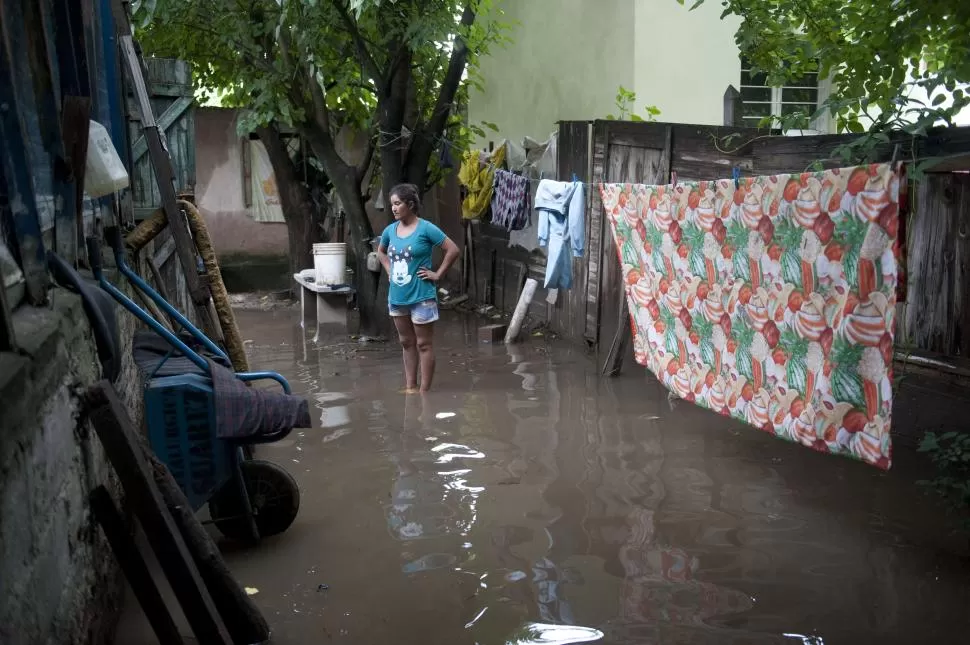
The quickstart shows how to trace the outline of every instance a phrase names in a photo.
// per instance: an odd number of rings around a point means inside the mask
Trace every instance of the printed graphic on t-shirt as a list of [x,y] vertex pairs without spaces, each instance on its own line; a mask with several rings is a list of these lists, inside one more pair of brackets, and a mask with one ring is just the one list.
[[389,249],[388,255],[391,260],[391,281],[398,286],[407,286],[411,281],[413,276],[409,272],[409,263],[411,259],[411,245],[407,246],[403,251],[399,251],[392,245]]

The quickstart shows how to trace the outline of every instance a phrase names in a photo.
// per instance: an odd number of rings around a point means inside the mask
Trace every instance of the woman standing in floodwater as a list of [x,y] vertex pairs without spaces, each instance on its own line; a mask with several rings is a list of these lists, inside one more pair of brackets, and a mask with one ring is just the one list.
[[[418,391],[418,363],[421,372],[420,391],[425,392],[431,388],[435,365],[433,342],[434,323],[439,319],[436,282],[444,276],[459,256],[458,247],[440,228],[418,216],[420,209],[420,198],[417,187],[411,184],[401,184],[390,190],[389,199],[395,221],[383,231],[377,256],[389,277],[389,311],[402,344],[407,393]],[[441,246],[446,254],[437,270],[432,270],[432,253],[435,246]]]

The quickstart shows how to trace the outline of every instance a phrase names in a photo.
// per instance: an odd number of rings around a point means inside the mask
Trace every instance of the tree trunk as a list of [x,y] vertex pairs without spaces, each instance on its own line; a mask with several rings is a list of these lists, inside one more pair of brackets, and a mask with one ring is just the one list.
[[385,335],[390,327],[389,315],[386,304],[378,301],[378,290],[381,274],[369,271],[366,266],[367,255],[372,250],[370,242],[374,235],[366,210],[361,189],[361,178],[356,168],[344,162],[337,153],[329,133],[323,133],[306,123],[307,138],[313,152],[321,162],[336,191],[346,215],[350,236],[347,255],[356,259],[354,266],[358,308],[360,313],[361,333],[372,336]]
[[397,64],[385,95],[379,98],[377,110],[380,124],[379,146],[384,198],[387,205],[386,212],[389,223],[393,218],[389,205],[389,191],[396,185],[410,180],[406,172],[405,161],[408,145],[404,138],[403,128],[407,114],[407,99],[412,77],[411,70],[411,54],[403,44],[401,54],[396,58]]
[[[453,107],[462,76],[466,70],[469,50],[459,28],[455,35],[450,59],[430,118],[426,124],[418,128],[404,163],[404,171],[409,181],[418,185],[420,190],[424,190],[427,181],[430,159],[445,129],[448,117]],[[476,14],[472,2],[468,1],[465,6],[460,23],[464,27],[470,27],[476,21]]]
[[285,144],[277,128],[273,125],[257,128],[256,132],[267,151],[268,156],[272,164],[281,204],[288,231],[290,268],[292,273],[313,267],[312,244],[325,242],[322,225],[327,212],[320,212],[311,197],[308,187],[301,181],[297,167],[290,157]]

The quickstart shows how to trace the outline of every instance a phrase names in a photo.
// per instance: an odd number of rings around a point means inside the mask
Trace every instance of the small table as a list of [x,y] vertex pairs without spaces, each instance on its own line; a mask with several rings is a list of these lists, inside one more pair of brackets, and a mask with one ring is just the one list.
[[345,285],[319,285],[314,282],[311,271],[310,274],[298,273],[294,274],[294,278],[301,288],[301,326],[306,330],[308,321],[315,324],[315,331],[314,342],[319,341],[322,327],[337,331],[347,332],[347,315],[349,302],[356,292],[355,288]]

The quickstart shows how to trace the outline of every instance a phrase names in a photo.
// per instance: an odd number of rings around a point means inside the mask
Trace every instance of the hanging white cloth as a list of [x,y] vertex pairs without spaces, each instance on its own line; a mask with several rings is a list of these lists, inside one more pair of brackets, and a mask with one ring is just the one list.
[[251,214],[254,220],[260,222],[285,222],[273,169],[267,152],[262,142],[258,140],[249,140],[249,148],[251,163],[250,182],[251,186],[252,204]]

